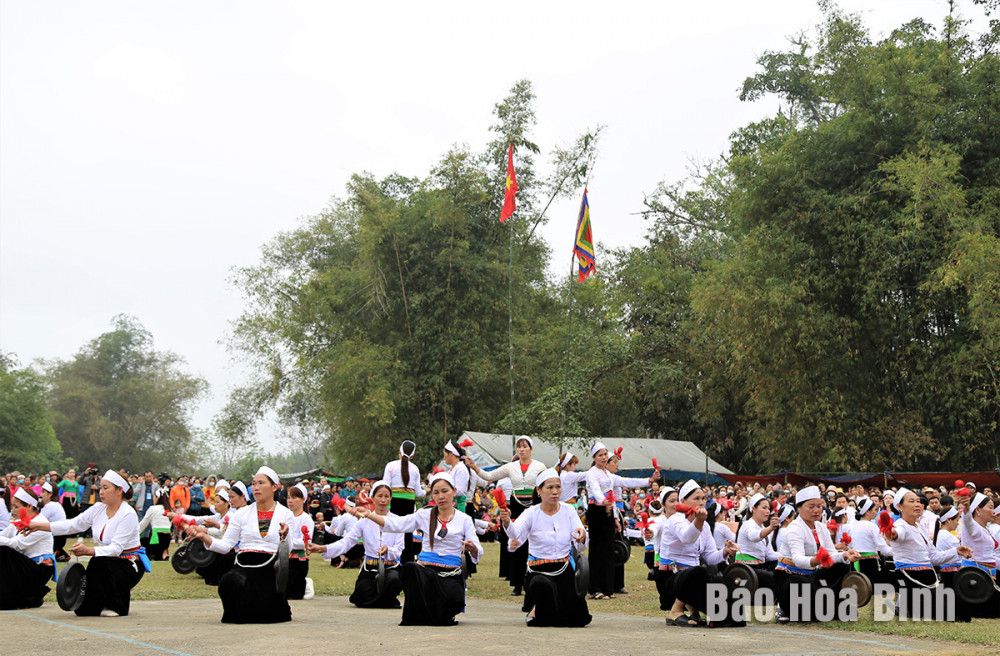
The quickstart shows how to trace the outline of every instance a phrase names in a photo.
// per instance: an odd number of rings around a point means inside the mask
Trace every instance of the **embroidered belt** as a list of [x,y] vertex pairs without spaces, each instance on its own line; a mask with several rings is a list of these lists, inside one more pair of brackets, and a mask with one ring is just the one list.
[[797,567],[791,559],[784,558],[780,558],[776,566],[776,570],[785,571],[796,574],[808,576],[813,574],[815,570]]
[[402,488],[391,488],[391,497],[401,499],[415,500],[415,492],[412,488],[404,487]]
[[544,564],[555,563],[565,563],[569,561],[569,556],[561,558],[555,559],[536,559],[528,560],[528,566],[532,567]]
[[867,559],[874,559],[878,558],[877,552],[861,552],[860,555],[860,559],[866,560]]
[[654,547],[652,543],[644,545],[644,551],[646,552],[650,552],[654,551]]
[[961,568],[961,564],[954,564],[952,565],[946,565],[939,568],[941,573],[952,572],[958,572]]
[[739,553],[735,555],[735,561],[742,562],[753,565],[757,565],[762,564],[762,560],[747,554]]
[[690,568],[690,566],[684,565],[670,559],[665,559],[661,557],[659,566],[660,570],[669,570],[675,572],[681,571]]
[[[366,566],[373,567],[378,567],[380,560],[381,559],[375,558],[366,557],[364,562]],[[386,559],[386,560],[380,562],[384,562],[386,568],[398,566],[399,564],[399,559],[391,560]]]
[[897,560],[894,564],[896,570],[915,571],[934,571],[933,565],[925,564],[921,564],[898,562]]
[[141,562],[145,572],[151,572],[152,570],[151,563],[147,555],[144,547],[140,547],[124,551],[117,557],[134,562],[137,560]]
[[305,549],[300,550],[294,550],[290,551],[289,557],[295,559],[306,561],[309,559]]

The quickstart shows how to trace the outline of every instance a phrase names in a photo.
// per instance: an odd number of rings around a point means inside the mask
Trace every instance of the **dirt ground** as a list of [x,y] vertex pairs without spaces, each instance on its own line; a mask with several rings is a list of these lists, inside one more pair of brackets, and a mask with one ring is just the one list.
[[400,610],[358,610],[342,596],[292,602],[293,622],[279,625],[225,625],[220,622],[222,607],[218,600],[133,601],[131,615],[119,618],[77,617],[50,603],[34,610],[0,612],[4,644],[17,646],[7,653],[52,653],[205,656],[237,653],[298,654],[478,654],[643,654],[722,655],[729,656],[867,654],[964,654],[978,651],[976,646],[807,627],[752,627],[737,629],[696,630],[666,626],[662,619],[596,613],[590,626],[583,629],[528,629],[517,605],[470,599],[466,614],[460,615],[458,627],[399,627]]

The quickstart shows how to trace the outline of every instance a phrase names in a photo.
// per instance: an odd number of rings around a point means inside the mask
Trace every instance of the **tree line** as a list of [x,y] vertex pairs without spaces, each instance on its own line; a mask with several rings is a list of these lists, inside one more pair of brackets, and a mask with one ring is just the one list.
[[[691,440],[734,470],[879,471],[1000,466],[1000,144],[999,21],[977,36],[951,15],[938,27],[917,19],[876,40],[860,19],[824,2],[824,21],[813,32],[792,38],[786,51],[764,53],[738,93],[746,102],[776,94],[782,105],[774,115],[736,129],[724,154],[641,199],[649,230],[639,246],[598,252],[598,271],[584,283],[546,273],[552,254],[535,231],[551,198],[578,196],[599,153],[600,125],[548,153],[532,141],[535,96],[529,81],[519,81],[495,107],[491,140],[482,152],[455,146],[424,177],[359,173],[325,209],[264,245],[259,264],[234,270],[233,279],[247,300],[229,340],[233,353],[250,359],[253,373],[207,430],[186,428],[170,413],[204,394],[204,380],[179,375],[170,355],[113,361],[129,344],[104,335],[80,353],[93,363],[53,363],[38,380],[5,363],[3,386],[42,387],[55,436],[67,454],[91,452],[127,460],[133,454],[210,448],[242,457],[257,455],[253,433],[260,419],[274,412],[290,439],[333,467],[375,472],[405,439],[417,440],[419,464],[435,462],[444,440],[467,430],[527,433],[548,437],[641,436]],[[507,147],[513,141],[517,155],[518,213],[500,225]],[[164,394],[178,404],[123,421],[120,403]],[[164,374],[135,387],[121,384],[121,375],[155,367]],[[508,313],[513,324],[514,413],[510,411]],[[594,216],[595,236],[614,227],[614,217]],[[80,389],[95,379],[103,386],[98,398]]]

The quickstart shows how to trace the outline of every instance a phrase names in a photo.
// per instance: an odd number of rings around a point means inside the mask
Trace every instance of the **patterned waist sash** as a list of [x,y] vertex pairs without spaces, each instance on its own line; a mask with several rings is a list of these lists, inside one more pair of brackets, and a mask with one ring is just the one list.
[[963,559],[961,562],[961,566],[966,567],[976,567],[985,571],[993,577],[996,577],[997,570],[995,562],[986,562]]
[[134,562],[136,560],[141,562],[145,572],[151,572],[152,570],[150,561],[146,554],[144,547],[139,547],[123,551],[118,557],[124,559]]
[[[364,561],[364,564],[366,568],[370,567],[377,568],[381,559],[376,558],[366,557]],[[384,562],[386,568],[390,568],[395,567],[399,565],[399,559],[391,560],[387,559],[381,562]]]
[[44,554],[31,558],[31,560],[39,564],[45,564],[53,566],[53,573],[52,580],[58,583],[58,569],[54,554]]
[[791,573],[808,576],[813,574],[815,570],[797,567],[791,559],[783,557],[779,559],[775,569],[782,571],[787,571]]
[[958,572],[961,568],[961,564],[949,564],[947,565],[943,565],[939,567],[940,572],[944,573],[949,572]]
[[690,566],[679,563],[671,559],[665,559],[661,557],[659,567],[662,570],[669,570],[675,572],[682,571],[689,568]]
[[411,500],[415,500],[415,492],[413,489],[406,487],[400,488],[391,488],[391,498],[406,499]]
[[894,564],[896,570],[915,571],[932,571],[935,569],[929,564],[920,564],[900,562],[896,561]]
[[308,556],[305,549],[299,550],[292,550],[289,555],[290,559],[295,559],[303,561],[308,561]]
[[738,562],[743,562],[751,565],[755,565],[762,564],[762,561],[759,559],[750,555],[743,553],[737,553],[734,559]]

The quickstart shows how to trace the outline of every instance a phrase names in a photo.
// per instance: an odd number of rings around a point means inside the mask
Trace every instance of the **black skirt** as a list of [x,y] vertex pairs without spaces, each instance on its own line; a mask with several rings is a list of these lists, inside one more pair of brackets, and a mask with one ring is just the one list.
[[47,585],[54,573],[54,567],[51,563],[47,564],[38,563],[12,548],[0,545],[0,610],[11,610],[25,608],[35,608],[42,605],[44,596],[51,590]]
[[[401,517],[414,513],[416,500],[392,497],[390,503],[390,512]],[[404,548],[400,558],[401,563],[406,563],[412,561],[417,553],[419,553],[421,546],[413,543],[412,533],[406,533],[404,536]]]
[[614,520],[603,505],[590,504],[587,510],[587,525],[589,530],[590,542],[588,553],[590,572],[590,594],[602,593],[611,596],[614,592],[614,559],[613,550]]
[[672,581],[674,573],[671,569],[655,569],[654,580],[659,598],[660,610],[667,611],[671,610],[675,600]]
[[400,572],[400,566],[386,568],[384,588],[380,596],[377,590],[377,569],[360,569],[354,590],[349,599],[351,603],[360,608],[400,608],[398,597],[403,588]]
[[196,573],[204,578],[206,585],[218,586],[223,575],[235,566],[236,552],[232,550],[223,555],[219,553],[214,560],[209,564],[205,566],[196,568]]
[[[532,568],[526,575],[524,611],[529,612],[533,606],[536,616],[528,621],[528,626],[581,627],[588,625],[592,619],[587,606],[586,599],[577,596],[575,586],[575,573],[572,567],[557,563],[545,563]],[[564,571],[556,575],[549,575],[561,569]]]
[[246,552],[239,555],[235,566],[222,576],[219,585],[219,594],[224,607],[222,622],[239,624],[250,623],[277,623],[291,621],[291,609],[285,597],[277,592],[275,579],[276,573],[272,563],[257,567],[252,567],[272,560],[272,554]]
[[[530,546],[526,539],[516,550],[508,554],[508,563],[507,578],[510,586],[516,589],[520,589],[523,587]],[[530,506],[523,506],[516,501],[511,500],[510,507],[512,521],[525,512]],[[502,551],[507,552],[506,544]]]
[[286,591],[288,599],[302,600],[304,596],[309,567],[309,561],[296,558],[290,558],[289,563],[289,571]]
[[404,597],[401,625],[449,626],[457,624],[455,616],[465,610],[465,588],[461,573],[442,576],[443,571],[436,568],[411,562],[403,565],[401,575]]
[[[847,563],[837,563],[830,567],[817,570],[809,575],[798,574],[779,569],[775,570],[773,583],[780,607],[788,617],[795,621],[816,621],[816,612],[820,610],[818,592],[825,587],[833,590],[835,600],[839,598],[842,577],[851,570]],[[799,585],[805,588],[796,596],[800,598],[812,598],[807,608],[796,608],[796,615],[793,615],[791,605],[791,594],[793,585]],[[848,619],[839,616],[840,603],[834,603],[836,619]]]
[[[625,587],[624,580],[625,563],[619,564],[615,563],[613,567],[614,571],[613,588],[615,593],[623,591]],[[623,537],[622,533],[616,532],[613,538],[615,540],[621,541]],[[630,544],[628,548],[632,548]]]
[[77,616],[98,616],[105,608],[124,616],[129,615],[131,590],[140,581],[145,572],[142,564],[138,559],[132,560],[115,557],[92,557],[87,565],[85,593],[83,603],[75,612]]

